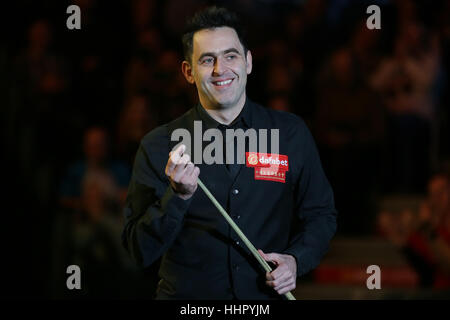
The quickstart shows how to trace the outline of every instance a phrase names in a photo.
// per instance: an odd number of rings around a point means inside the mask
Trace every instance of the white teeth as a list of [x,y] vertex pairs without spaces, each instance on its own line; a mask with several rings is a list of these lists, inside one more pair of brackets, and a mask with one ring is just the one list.
[[227,80],[223,81],[217,82],[216,81],[217,85],[221,85],[219,86],[224,85],[231,83],[232,80]]

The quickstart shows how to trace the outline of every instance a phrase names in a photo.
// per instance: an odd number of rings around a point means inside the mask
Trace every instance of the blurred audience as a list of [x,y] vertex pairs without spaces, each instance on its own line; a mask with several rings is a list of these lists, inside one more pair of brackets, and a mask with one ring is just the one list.
[[37,158],[46,159],[52,153],[55,146],[54,133],[62,130],[67,123],[60,106],[65,104],[65,95],[69,84],[67,72],[67,65],[63,57],[56,52],[52,26],[50,22],[44,19],[39,19],[31,24],[28,30],[26,46],[23,50],[15,59],[12,81],[12,102],[15,109],[14,114],[20,118],[23,131],[16,133],[24,136],[19,140],[26,139],[27,144],[22,145],[22,150],[30,148],[29,155],[36,154]]
[[144,135],[154,128],[159,121],[158,116],[158,112],[154,109],[150,109],[149,101],[147,97],[143,95],[135,95],[130,98],[125,107],[120,114],[117,133],[117,154],[118,158],[125,162],[129,167],[133,166],[135,153],[139,146],[140,142]]
[[109,206],[111,196],[115,196],[115,190],[109,189],[113,186],[99,172],[89,171],[83,176],[79,210],[75,211],[68,215],[66,214],[58,216],[55,225],[56,230],[55,235],[54,250],[57,254],[54,261],[54,268],[57,273],[54,277],[61,283],[63,283],[60,272],[68,265],[74,264],[80,267],[82,274],[82,292],[69,292],[58,287],[55,291],[62,297],[105,298],[123,298],[136,297],[143,294],[142,289],[146,286],[142,282],[142,274],[137,272],[137,268],[121,244],[121,235],[123,220],[120,208]]
[[322,152],[325,169],[334,188],[337,209],[339,210],[340,228],[343,232],[356,234],[365,234],[371,230],[373,213],[372,209],[374,205],[371,198],[376,190],[377,177],[379,173],[380,148],[384,132],[383,113],[374,93],[368,86],[362,75],[352,52],[347,48],[342,48],[332,54],[319,75],[317,87],[318,93],[316,116],[316,124],[317,140]]
[[420,206],[417,212],[410,210],[404,210],[396,214],[392,212],[384,211],[380,212],[378,219],[378,229],[380,234],[390,240],[402,250],[407,258],[418,273],[420,277],[420,282],[423,287],[432,287],[437,289],[450,288],[450,176],[446,173],[438,173],[431,178],[428,183],[427,199]]
[[383,104],[387,112],[387,128],[389,137],[387,153],[391,158],[387,161],[388,165],[385,171],[387,179],[386,189],[391,188],[389,191],[414,193],[423,191],[430,169],[430,159],[432,138],[431,131],[434,119],[436,104],[434,90],[440,69],[439,44],[436,34],[426,31],[420,23],[409,21],[400,26],[399,33],[395,40],[393,54],[384,59],[371,77],[371,86],[380,93]]
[[291,105],[289,97],[286,95],[280,94],[276,94],[278,95],[274,95],[269,99],[268,103],[268,107],[273,109],[276,110],[287,112],[292,112],[292,105]]
[[127,189],[130,177],[130,168],[126,165],[120,162],[111,160],[110,155],[110,146],[109,137],[105,129],[98,127],[93,127],[85,131],[83,145],[84,159],[78,161],[70,165],[62,182],[60,192],[60,203],[63,207],[78,210],[82,208],[81,193],[83,180],[85,176],[94,175],[98,181],[101,181],[101,187],[111,207],[120,208],[124,203]]
[[123,221],[120,210],[112,211],[108,205],[111,198],[118,191],[110,189],[114,185],[98,172],[87,172],[83,178],[81,199],[82,203],[82,209],[72,222],[72,230],[69,241],[73,256],[72,261],[79,266],[83,272],[85,291],[89,297],[120,297],[123,293],[123,283],[120,279],[125,279],[127,269],[134,270],[134,265],[121,244],[121,228]]
[[[376,224],[379,232],[403,249],[422,276],[422,284],[437,287],[446,285],[449,261],[448,177],[442,174],[430,177],[436,163],[449,154],[449,91],[450,6],[447,1],[438,1],[429,6],[423,1],[377,1],[382,11],[382,30],[368,30],[365,25],[366,13],[360,1],[236,1],[218,1],[241,14],[248,25],[247,41],[253,54],[254,67],[248,81],[248,97],[270,108],[296,113],[304,119],[316,138],[328,178],[333,186],[340,219],[338,233],[343,235],[370,234]],[[11,83],[6,106],[8,136],[17,139],[6,152],[16,155],[21,179],[41,190],[33,196],[42,198],[48,222],[54,225],[56,239],[66,239],[68,247],[55,249],[54,258],[65,262],[89,265],[89,290],[93,296],[107,295],[113,279],[118,282],[132,276],[126,272],[128,263],[117,243],[121,221],[121,206],[125,198],[135,154],[141,139],[148,131],[179,116],[197,102],[196,88],[185,81],[180,69],[182,59],[179,36],[186,17],[210,1],[179,1],[140,0],[112,2],[93,0],[74,0],[82,9],[82,30],[72,31],[53,27],[64,23],[51,13],[43,18],[41,12],[28,12],[16,27],[23,35],[9,37],[0,57],[2,66],[10,65]],[[385,195],[401,193],[423,194],[428,182],[428,198],[417,213],[407,208],[397,213],[382,211],[375,220],[374,201]],[[83,139],[83,158],[78,160],[76,144]],[[55,212],[53,217],[48,213],[52,207]],[[107,271],[108,265],[119,268]],[[59,199],[60,208],[53,203]]]

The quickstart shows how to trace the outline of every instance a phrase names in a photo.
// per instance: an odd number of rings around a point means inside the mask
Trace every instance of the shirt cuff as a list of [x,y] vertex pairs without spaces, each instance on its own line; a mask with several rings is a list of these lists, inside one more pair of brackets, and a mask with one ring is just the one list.
[[297,277],[301,276],[307,273],[307,272],[311,270],[309,269],[306,262],[311,259],[308,255],[307,248],[297,249],[298,248],[293,248],[291,247],[283,252],[284,254],[288,254],[294,257],[296,261],[297,265]]
[[192,200],[192,197],[186,200],[183,199],[176,195],[172,188],[169,186],[161,200],[162,211],[167,213],[167,215],[174,219],[179,221],[183,219],[186,212]]

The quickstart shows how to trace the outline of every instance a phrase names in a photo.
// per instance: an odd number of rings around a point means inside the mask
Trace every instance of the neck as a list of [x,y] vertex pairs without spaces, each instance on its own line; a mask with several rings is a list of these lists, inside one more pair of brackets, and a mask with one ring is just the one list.
[[224,107],[219,105],[215,107],[207,104],[201,104],[207,112],[213,119],[222,124],[228,125],[239,115],[243,108],[245,104],[246,98],[245,91],[239,100],[234,106]]

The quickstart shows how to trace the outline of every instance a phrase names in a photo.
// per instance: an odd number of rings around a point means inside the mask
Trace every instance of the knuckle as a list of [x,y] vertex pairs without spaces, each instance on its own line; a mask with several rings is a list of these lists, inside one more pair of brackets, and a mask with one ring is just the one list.
[[173,172],[170,176],[171,180],[176,183],[179,183],[179,179],[180,181],[179,177],[177,177]]

